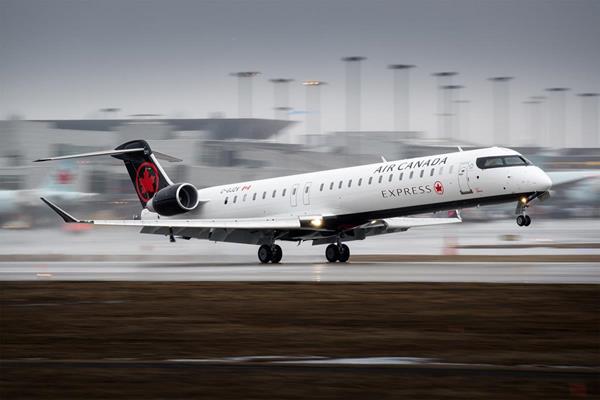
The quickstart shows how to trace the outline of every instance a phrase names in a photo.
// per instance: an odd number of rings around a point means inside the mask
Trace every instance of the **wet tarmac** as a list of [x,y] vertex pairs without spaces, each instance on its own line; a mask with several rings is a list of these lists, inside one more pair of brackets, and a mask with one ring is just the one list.
[[43,280],[66,281],[199,281],[213,282],[221,281],[258,282],[443,282],[504,283],[589,283],[600,284],[600,264],[591,262],[444,262],[353,262],[345,264],[320,262],[317,258],[291,257],[284,264],[261,264],[255,261],[244,261],[239,257],[234,257],[232,262],[223,262],[221,257],[204,257],[196,262],[0,262],[0,281],[38,281]]

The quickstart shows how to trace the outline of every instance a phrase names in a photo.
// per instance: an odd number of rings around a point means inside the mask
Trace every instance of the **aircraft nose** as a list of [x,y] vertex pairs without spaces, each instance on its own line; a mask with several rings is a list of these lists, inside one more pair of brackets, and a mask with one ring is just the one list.
[[539,169],[539,173],[537,174],[536,185],[537,186],[536,190],[539,191],[548,191],[552,186],[552,181],[551,179],[543,170]]

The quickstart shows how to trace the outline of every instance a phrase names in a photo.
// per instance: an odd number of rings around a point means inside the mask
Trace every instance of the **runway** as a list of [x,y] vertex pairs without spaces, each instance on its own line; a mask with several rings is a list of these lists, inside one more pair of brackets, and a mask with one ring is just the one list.
[[330,264],[301,257],[290,257],[287,262],[277,265],[243,261],[239,258],[233,258],[234,262],[223,262],[217,257],[204,257],[198,262],[13,262],[0,262],[0,281],[177,281],[216,282],[220,281],[255,282],[454,282],[477,283],[507,283],[600,284],[600,265],[590,262],[562,262],[558,263],[542,262],[353,262],[346,264]]

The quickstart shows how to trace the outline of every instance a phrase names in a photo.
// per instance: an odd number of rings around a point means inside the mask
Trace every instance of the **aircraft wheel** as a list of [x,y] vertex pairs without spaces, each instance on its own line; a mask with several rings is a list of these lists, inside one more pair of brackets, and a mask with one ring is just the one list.
[[338,257],[339,262],[343,262],[343,263],[347,262],[350,256],[350,250],[348,246],[344,244],[343,243],[340,247],[339,252],[339,259]]
[[327,246],[325,253],[328,262],[333,263],[339,260],[340,253],[337,245],[333,244],[331,244]]
[[283,254],[281,247],[278,245],[274,245],[271,250],[272,252],[271,262],[276,264],[280,262],[282,258]]
[[530,216],[526,215],[525,218],[525,222],[524,226],[529,226],[531,224],[531,220],[532,221]]
[[516,219],[516,222],[518,226],[524,226],[526,221],[525,217],[523,215],[519,215]]
[[270,246],[266,245],[261,245],[259,248],[258,253],[258,257],[261,263],[268,263],[272,258],[272,252]]

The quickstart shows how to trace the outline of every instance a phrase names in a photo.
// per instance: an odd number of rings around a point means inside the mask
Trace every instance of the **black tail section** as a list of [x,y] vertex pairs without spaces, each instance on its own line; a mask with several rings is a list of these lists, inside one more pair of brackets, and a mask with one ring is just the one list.
[[142,206],[145,207],[147,202],[161,189],[173,184],[158,162],[147,142],[143,140],[134,140],[118,146],[115,150],[134,149],[144,148],[144,150],[135,152],[112,155],[112,157],[123,160]]

